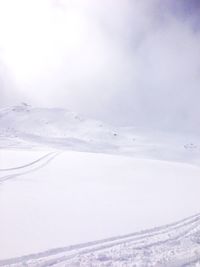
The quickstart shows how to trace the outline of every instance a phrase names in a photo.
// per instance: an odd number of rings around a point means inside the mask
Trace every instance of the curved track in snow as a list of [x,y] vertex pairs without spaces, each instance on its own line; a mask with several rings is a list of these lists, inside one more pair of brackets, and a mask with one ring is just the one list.
[[40,162],[45,159],[51,155],[55,153],[56,152],[51,152],[43,156],[36,160],[24,165],[12,168],[8,168],[0,169],[0,172],[4,172],[7,171],[5,172],[16,170],[23,169],[27,167],[31,166],[39,162]]
[[[0,169],[0,175],[1,173],[0,179],[0,183],[2,183],[8,180],[16,178],[20,176],[22,176],[31,172],[33,172],[45,166],[46,165],[56,157],[61,152],[50,152],[36,160],[24,165],[20,166],[14,168]],[[4,173],[5,171],[6,175]]]
[[129,266],[154,266],[158,267],[189,266],[194,266],[200,259],[200,214],[196,215],[177,222],[160,227],[127,235],[110,238],[61,248],[54,249],[47,251],[17,258],[0,261],[0,266],[7,266],[18,267],[22,266],[39,267],[55,266],[55,267],[78,266]]

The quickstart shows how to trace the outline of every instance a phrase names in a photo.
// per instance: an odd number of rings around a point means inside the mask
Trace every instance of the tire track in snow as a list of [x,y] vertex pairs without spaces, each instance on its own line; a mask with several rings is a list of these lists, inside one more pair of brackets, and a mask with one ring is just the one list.
[[[113,244],[103,244],[103,245],[91,248],[87,248],[83,250],[79,251],[67,256],[63,256],[55,258],[55,259],[43,261],[45,262],[38,264],[34,265],[38,267],[43,267],[56,266],[61,263],[65,264],[67,263],[71,264],[69,262],[77,257],[84,257],[85,255],[89,255],[89,254],[101,251],[105,251],[114,247],[120,246],[121,245],[125,245],[130,248],[137,250],[147,249],[151,247],[154,247],[162,245],[166,243],[169,243],[173,241],[177,241],[184,237],[185,235],[190,233],[191,229],[192,231],[194,230],[194,226],[192,225],[189,229],[179,233],[177,236],[175,233],[174,237],[166,238],[164,238],[160,240],[155,240],[153,241],[149,244],[145,244],[146,241],[144,237],[140,240],[140,244],[138,241],[136,244],[133,242],[135,239],[122,240],[118,242],[114,242]],[[163,264],[163,267],[172,267],[172,262],[168,263],[170,264]],[[176,262],[173,266],[173,267],[178,266]],[[159,265],[155,267],[161,267],[161,265]],[[151,236],[155,237],[155,234]],[[168,233],[171,234],[171,232]],[[198,225],[199,227],[199,222]],[[181,266],[183,265],[178,265]]]
[[[51,152],[40,158],[28,164],[14,168],[6,169],[4,169],[6,172],[9,171],[12,173],[10,174],[5,175],[1,177],[0,178],[0,184],[8,180],[14,179],[18,177],[38,170],[45,166],[57,156],[62,152]],[[17,172],[13,173],[12,174],[13,170],[20,170],[20,172]],[[3,170],[2,168],[1,171]]]
[[108,249],[122,245],[126,244],[132,248],[142,250],[140,249],[148,248],[154,246],[158,246],[162,244],[171,242],[179,239],[196,231],[200,231],[200,214],[196,215],[177,222],[153,229],[131,234],[122,236],[115,237],[77,245],[54,249],[36,254],[29,255],[18,258],[11,259],[5,260],[0,261],[0,266],[6,266],[10,265],[21,266],[25,263],[25,266],[32,266],[43,267],[52,266],[56,265],[60,263],[69,263],[69,261],[74,259],[77,257],[85,255],[99,251]]
[[46,158],[55,153],[56,152],[51,152],[47,154],[34,161],[24,165],[12,168],[10,168],[0,169],[0,172],[3,172],[6,171],[4,172],[16,170],[23,169],[26,167],[27,167],[31,166],[37,163]]

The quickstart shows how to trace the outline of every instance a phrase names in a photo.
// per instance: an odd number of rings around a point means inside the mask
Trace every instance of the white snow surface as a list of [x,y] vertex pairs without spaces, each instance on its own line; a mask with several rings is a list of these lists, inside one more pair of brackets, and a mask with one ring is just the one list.
[[46,109],[34,108],[24,104],[0,110],[0,266],[41,266],[54,266],[58,267],[73,266],[199,266],[200,258],[200,196],[199,192],[200,184],[200,149],[198,136],[187,134],[178,134],[162,133],[144,129],[111,127],[101,122],[85,119],[70,111],[59,109]]
[[112,127],[101,122],[84,118],[77,114],[68,110],[60,109],[54,109],[34,108],[25,104],[6,108],[0,110],[0,148],[33,149],[50,149],[70,150],[90,152],[101,153],[105,153],[125,155],[137,158],[160,159],[158,160],[193,162],[197,161],[199,165],[200,145],[199,137],[192,134],[178,134],[164,133],[148,129],[140,129],[132,127]]

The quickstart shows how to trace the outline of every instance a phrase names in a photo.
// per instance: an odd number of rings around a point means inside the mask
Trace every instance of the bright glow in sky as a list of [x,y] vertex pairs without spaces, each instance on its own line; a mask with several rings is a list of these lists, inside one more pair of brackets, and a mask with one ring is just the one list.
[[75,50],[84,45],[85,36],[86,34],[87,22],[85,18],[78,9],[72,8],[69,11],[65,12],[60,9],[55,10],[49,1],[39,0],[30,1],[30,0],[9,0],[0,2],[0,17],[1,47],[5,61],[12,70],[17,80],[24,81],[34,78],[35,75],[40,75],[41,72],[46,71],[53,66],[55,66],[63,55],[63,51]]
[[199,74],[200,64],[200,35],[197,25],[197,15],[193,16],[191,10],[195,10],[195,5],[191,5],[187,14],[187,4],[183,10],[178,8],[187,0],[176,0],[176,7],[172,8],[174,1],[166,0],[164,6],[161,0],[57,0],[0,0],[0,106],[25,101],[37,106],[59,106],[69,108],[88,116],[119,124],[158,127],[177,128],[181,127],[191,129],[200,123],[199,118],[200,108],[197,100],[200,96],[199,86],[200,82]]

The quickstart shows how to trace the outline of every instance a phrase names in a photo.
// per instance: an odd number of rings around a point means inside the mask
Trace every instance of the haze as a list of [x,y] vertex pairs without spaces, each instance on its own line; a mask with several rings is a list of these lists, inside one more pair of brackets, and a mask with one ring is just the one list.
[[200,82],[200,39],[198,13],[199,9],[199,1],[128,0],[72,0],[51,1],[47,0],[0,0],[0,107],[27,101],[31,105],[46,107],[62,107],[72,109],[86,116],[99,119],[114,124],[130,126],[149,127],[158,129],[200,132],[199,106],[200,92],[199,88]]

